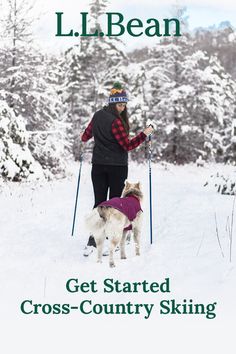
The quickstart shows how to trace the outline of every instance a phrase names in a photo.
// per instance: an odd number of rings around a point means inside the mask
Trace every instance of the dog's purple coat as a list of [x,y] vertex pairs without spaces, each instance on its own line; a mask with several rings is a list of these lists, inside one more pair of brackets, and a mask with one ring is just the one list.
[[[127,218],[131,221],[132,221],[136,218],[137,212],[142,211],[139,199],[135,196],[132,195],[127,197],[122,198],[116,197],[104,202],[100,203],[99,206],[106,207],[112,207],[118,210],[127,216]],[[128,228],[125,229],[128,230]]]

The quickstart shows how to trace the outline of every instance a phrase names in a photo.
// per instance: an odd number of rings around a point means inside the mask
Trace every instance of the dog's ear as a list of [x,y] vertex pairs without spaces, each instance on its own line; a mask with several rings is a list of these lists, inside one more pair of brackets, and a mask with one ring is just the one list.
[[135,184],[135,188],[140,189],[141,187],[141,185],[140,180],[139,182]]
[[130,184],[126,178],[125,183],[125,187],[128,188],[130,187]]

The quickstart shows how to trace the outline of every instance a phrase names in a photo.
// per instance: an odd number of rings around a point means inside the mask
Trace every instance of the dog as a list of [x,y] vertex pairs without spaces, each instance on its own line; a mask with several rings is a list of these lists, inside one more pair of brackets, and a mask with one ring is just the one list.
[[113,198],[98,205],[86,219],[86,224],[89,230],[93,235],[95,239],[97,247],[97,262],[102,263],[102,257],[103,245],[106,238],[109,240],[109,263],[110,267],[115,267],[114,256],[114,250],[119,244],[120,248],[120,253],[121,259],[126,259],[125,246],[125,242],[128,231],[132,227],[135,246],[135,252],[137,256],[140,255],[140,240],[142,221],[142,211],[140,202],[142,202],[143,196],[141,189],[140,182],[136,183],[131,183],[126,180],[125,185],[120,198]]

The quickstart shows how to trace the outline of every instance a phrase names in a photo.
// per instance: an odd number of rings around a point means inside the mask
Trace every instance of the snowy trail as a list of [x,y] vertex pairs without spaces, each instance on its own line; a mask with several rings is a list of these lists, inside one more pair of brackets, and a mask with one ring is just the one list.
[[[205,331],[217,333],[220,341],[221,324],[233,318],[236,314],[234,303],[236,294],[235,284],[236,276],[235,268],[236,250],[236,242],[233,243],[233,261],[229,263],[229,237],[226,228],[227,220],[232,211],[233,197],[219,195],[211,188],[202,186],[213,172],[220,168],[225,169],[229,167],[209,166],[200,169],[193,165],[185,166],[168,166],[167,170],[161,165],[153,165],[153,197],[154,243],[150,247],[149,234],[148,197],[144,201],[145,220],[143,227],[141,257],[135,257],[132,241],[127,248],[127,260],[120,260],[118,251],[116,255],[116,269],[109,269],[107,256],[101,264],[97,264],[95,251],[89,258],[83,257],[82,252],[87,240],[87,232],[83,224],[84,215],[92,208],[93,200],[90,177],[90,164],[83,164],[75,237],[70,237],[77,179],[76,172],[71,178],[51,183],[9,184],[0,190],[0,257],[1,261],[0,280],[2,285],[0,314],[12,327],[12,321],[23,321],[19,311],[19,304],[24,299],[30,298],[37,302],[51,303],[76,300],[64,290],[67,278],[76,277],[83,281],[90,281],[94,278],[100,285],[105,278],[113,278],[122,281],[162,281],[168,277],[171,282],[171,293],[169,297],[181,301],[185,298],[191,298],[201,302],[218,300],[219,304],[217,316],[219,326],[207,324],[203,319],[187,319],[188,322],[175,318],[161,320],[153,316],[145,325],[151,333],[157,327],[167,341],[166,333],[172,328],[172,333],[188,332],[190,322],[204,336]],[[51,318],[50,322],[41,317],[42,323],[31,319],[31,325],[24,319],[24,326],[32,335],[33,327],[43,331],[50,328],[53,323],[58,332],[68,327],[68,321],[65,317],[60,324]],[[129,178],[134,181],[138,179],[142,182],[144,194],[148,196],[148,166],[130,165]],[[144,302],[157,301],[156,294],[122,294],[122,302],[129,301]],[[91,324],[87,318],[83,318],[83,341],[89,340],[87,333],[92,327],[96,334],[96,324],[101,322],[96,317]],[[107,297],[102,293],[90,294],[90,298],[102,304]],[[217,238],[214,216],[216,212],[220,240],[225,257],[222,257]],[[116,328],[123,328],[124,324],[121,320],[109,318]],[[121,294],[114,294],[108,298],[110,302],[121,302]],[[142,327],[143,323],[134,318],[132,323],[127,317],[127,325],[137,323]],[[71,315],[73,323],[77,326],[80,320]],[[154,344],[155,333],[150,341],[151,348]],[[111,330],[109,326],[105,329],[109,334]],[[229,345],[229,339],[223,340]],[[163,298],[161,293],[158,298]],[[194,336],[192,331],[189,336]]]
[[[164,272],[167,266],[176,274],[178,267],[181,273],[187,263],[198,262],[202,257],[200,264],[208,264],[219,262],[222,266],[228,264],[229,243],[228,236],[225,230],[227,219],[231,214],[233,197],[220,195],[213,191],[202,186],[211,173],[208,168],[200,169],[190,165],[185,167],[171,166],[166,170],[161,166],[153,166],[153,198],[154,244],[151,250],[149,245],[148,184],[147,169],[143,166],[138,166],[133,164],[130,169],[131,180],[135,180],[132,176],[137,176],[141,180],[146,197],[144,203],[145,218],[142,241],[144,254],[139,260],[132,256],[132,262],[143,264],[145,257],[149,258],[150,254],[154,254],[150,265],[159,264]],[[10,184],[1,194],[1,212],[0,217],[3,228],[1,232],[1,251],[5,266],[10,267],[13,261],[24,270],[24,266],[30,267],[44,264],[51,267],[55,262],[66,269],[84,265],[97,268],[94,256],[86,260],[82,255],[82,250],[87,240],[87,232],[84,227],[83,222],[84,216],[92,208],[93,200],[90,177],[90,168],[89,164],[84,164],[82,173],[75,237],[70,237],[76,186],[76,175],[70,179],[37,185],[33,184],[18,185]],[[221,253],[217,240],[214,215],[216,212],[220,238],[226,259],[222,259]],[[118,260],[118,267],[121,271],[121,265],[122,261]],[[107,267],[106,258],[102,267]],[[130,255],[132,255],[132,245],[130,245]]]

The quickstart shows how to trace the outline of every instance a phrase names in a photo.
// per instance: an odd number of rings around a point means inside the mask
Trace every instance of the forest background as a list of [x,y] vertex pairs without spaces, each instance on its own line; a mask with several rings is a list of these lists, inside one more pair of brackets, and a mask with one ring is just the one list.
[[[127,89],[130,100],[128,106],[132,136],[144,128],[148,119],[154,120],[158,126],[153,139],[153,162],[164,161],[176,164],[195,162],[201,156],[205,161],[236,164],[236,31],[228,20],[207,28],[200,27],[190,30],[188,20],[188,10],[185,6],[177,5],[170,6],[169,15],[181,21],[182,36],[151,40],[148,46],[141,46],[129,51],[129,44],[125,43],[118,37],[81,38],[65,49],[58,51],[38,46],[34,31],[38,15],[35,11],[35,4],[28,0],[5,0],[1,2],[0,87],[0,179],[16,181],[41,177],[49,179],[62,177],[66,175],[68,161],[79,160],[81,153],[80,133],[92,118],[94,112],[106,104],[109,91],[115,81],[120,81]],[[108,0],[94,0],[89,3],[90,29],[101,28],[101,18],[109,6]],[[146,147],[144,146],[131,153],[131,159],[141,163],[145,161]],[[85,159],[90,159],[92,142],[86,146],[84,153]]]

